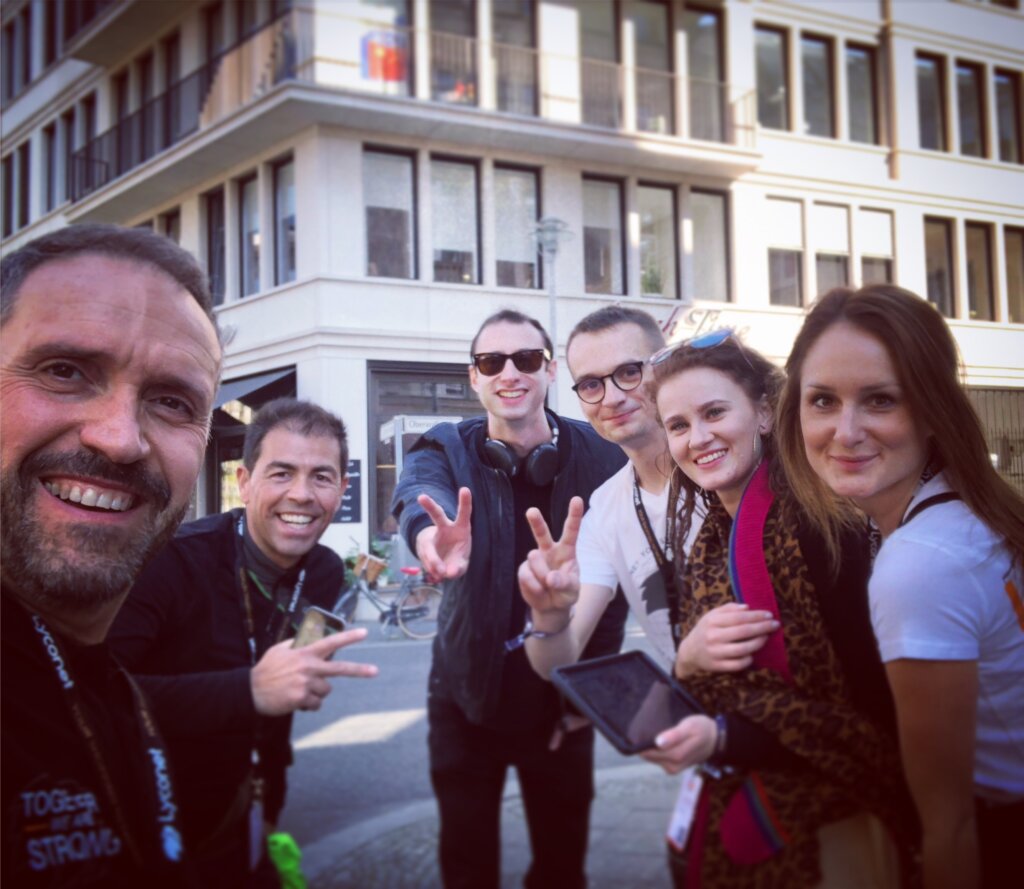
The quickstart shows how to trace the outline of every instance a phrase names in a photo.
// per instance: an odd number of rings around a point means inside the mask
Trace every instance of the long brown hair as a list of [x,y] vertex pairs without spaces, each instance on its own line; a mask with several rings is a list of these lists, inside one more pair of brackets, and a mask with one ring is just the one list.
[[[719,371],[736,383],[755,404],[764,402],[774,415],[782,385],[782,371],[757,352],[744,346],[733,334],[718,343],[701,349],[681,344],[663,360],[653,366],[653,379],[646,385],[650,398],[656,404],[658,391],[668,381],[684,371],[694,368],[707,368]],[[685,559],[684,546],[689,533],[698,496],[706,508],[714,495],[699,487],[677,465],[673,464],[669,496],[669,535],[677,561]],[[769,465],[771,486],[776,495],[786,495],[788,488],[776,452],[775,437],[772,430],[762,435],[762,458]],[[659,411],[658,422],[663,422]]]
[[936,307],[911,292],[892,285],[876,284],[857,291],[838,287],[820,298],[808,314],[787,361],[787,379],[778,410],[777,431],[780,455],[793,493],[813,523],[833,542],[851,514],[850,505],[836,497],[812,469],[807,459],[800,421],[801,377],[806,356],[819,337],[834,324],[845,321],[882,343],[892,362],[915,421],[931,433],[932,454],[940,460],[948,483],[975,515],[1006,541],[1016,561],[1024,558],[1024,500],[993,468],[981,423],[961,383],[961,365],[955,340]]

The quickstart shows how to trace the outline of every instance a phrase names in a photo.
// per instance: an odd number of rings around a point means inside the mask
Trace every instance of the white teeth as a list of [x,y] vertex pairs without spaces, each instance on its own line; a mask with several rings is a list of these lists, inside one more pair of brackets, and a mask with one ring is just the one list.
[[720,450],[704,456],[695,461],[697,465],[703,465],[716,459],[723,455],[726,451]]
[[280,514],[280,518],[287,523],[298,525],[309,525],[313,520],[312,516],[297,514]]
[[50,494],[63,500],[80,503],[84,506],[113,511],[126,511],[132,506],[132,499],[130,495],[118,492],[108,491],[91,486],[87,486],[83,489],[80,485],[67,482],[46,481],[42,484]]

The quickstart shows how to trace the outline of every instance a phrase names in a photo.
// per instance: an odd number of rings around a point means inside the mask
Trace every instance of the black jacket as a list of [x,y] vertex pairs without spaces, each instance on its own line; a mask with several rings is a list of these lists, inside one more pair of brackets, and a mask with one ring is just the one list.
[[[273,821],[284,803],[286,767],[291,763],[290,733],[292,717],[258,718],[255,712],[250,683],[251,657],[247,642],[242,595],[235,573],[237,536],[236,525],[243,511],[238,509],[183,525],[174,539],[146,566],[121,609],[107,639],[121,663],[138,676],[151,699],[172,755],[181,795],[186,842],[204,859],[202,843],[211,837],[224,820],[247,776],[257,731],[265,786],[264,812]],[[300,566],[307,571],[296,619],[310,603],[330,609],[337,600],[345,576],[342,560],[330,549],[319,544],[277,584],[279,593],[290,593]],[[259,656],[266,651],[285,616],[256,591],[253,602]],[[248,821],[247,808],[238,810],[228,844],[243,852]]]
[[[401,533],[414,553],[417,534],[432,522],[415,498],[423,492],[431,496],[450,518],[456,516],[458,489],[464,486],[472,491],[472,549],[468,571],[460,578],[446,584],[439,617],[439,631],[433,647],[433,674],[470,721],[481,724],[493,716],[497,708],[511,612],[510,590],[515,589],[515,576],[513,496],[508,476],[482,461],[479,446],[485,434],[486,417],[477,417],[456,424],[442,423],[422,435],[410,451],[392,501],[392,512],[400,522]],[[587,504],[591,493],[624,464],[626,458],[619,447],[600,439],[586,423],[559,417],[559,468],[551,489],[551,527],[561,532],[572,496],[581,496]],[[621,646],[626,607],[608,608],[588,646],[587,656],[611,653]]]

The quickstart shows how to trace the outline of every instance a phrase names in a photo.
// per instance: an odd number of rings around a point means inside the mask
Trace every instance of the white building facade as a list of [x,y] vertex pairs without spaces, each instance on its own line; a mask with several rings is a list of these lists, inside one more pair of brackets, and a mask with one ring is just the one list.
[[[350,430],[354,496],[324,539],[342,553],[393,533],[387,507],[401,454],[394,444],[441,417],[463,417],[480,410],[466,377],[469,342],[483,317],[510,306],[547,322],[554,293],[559,353],[574,322],[599,306],[622,300],[676,322],[676,336],[723,324],[743,330],[746,342],[782,363],[808,303],[835,284],[891,280],[935,302],[950,321],[996,462],[1018,485],[1024,481],[1024,23],[1020,0],[896,0],[828,2],[757,0],[222,0],[8,0],[3,4],[2,93],[3,251],[56,227],[90,220],[152,226],[195,253],[211,273],[221,325],[231,333],[214,435],[196,500],[199,515],[233,505],[233,473],[247,416],[270,396],[297,393],[342,415]],[[552,266],[540,262],[532,232],[543,216],[567,224]],[[557,386],[561,412],[580,416],[564,365]]]

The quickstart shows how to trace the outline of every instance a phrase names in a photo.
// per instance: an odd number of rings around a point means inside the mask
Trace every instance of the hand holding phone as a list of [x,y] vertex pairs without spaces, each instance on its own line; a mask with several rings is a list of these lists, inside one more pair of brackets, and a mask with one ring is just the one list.
[[344,620],[339,616],[317,606],[310,606],[306,610],[292,644],[292,648],[301,648],[326,638],[330,634],[343,631],[346,627]]

